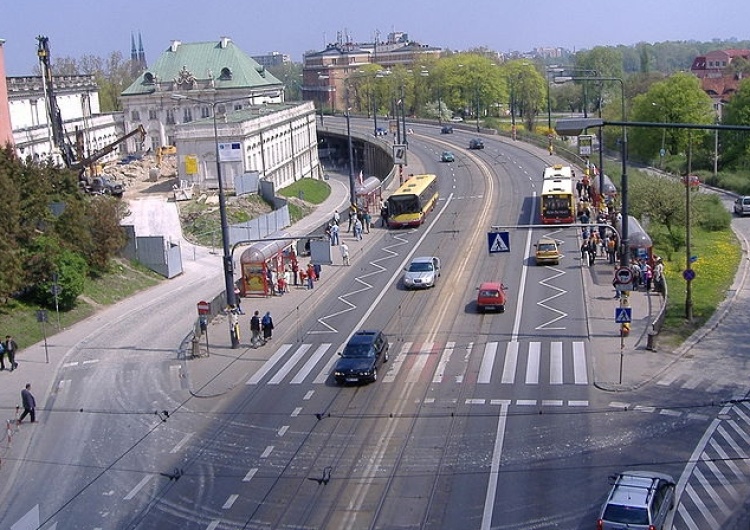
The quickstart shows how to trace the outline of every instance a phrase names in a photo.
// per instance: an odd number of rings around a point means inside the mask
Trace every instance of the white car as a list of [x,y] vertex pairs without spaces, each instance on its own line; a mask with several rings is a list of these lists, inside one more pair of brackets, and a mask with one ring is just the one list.
[[438,277],[440,276],[440,258],[434,257],[422,257],[414,258],[405,270],[403,281],[404,287],[408,289],[429,288],[434,287]]

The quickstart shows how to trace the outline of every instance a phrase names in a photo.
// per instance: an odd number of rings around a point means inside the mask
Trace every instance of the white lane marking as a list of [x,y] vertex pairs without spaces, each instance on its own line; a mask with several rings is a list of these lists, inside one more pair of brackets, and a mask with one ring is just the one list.
[[478,398],[470,398],[466,399],[465,404],[470,405],[484,405],[486,401],[484,400],[486,399]]
[[527,362],[526,379],[526,384],[538,384],[539,380],[540,366],[541,342],[530,342],[529,346]]
[[254,477],[258,470],[258,468],[251,468],[248,472],[243,479],[243,482],[247,482],[251,481],[253,477]]
[[575,384],[587,385],[588,381],[586,361],[584,343],[580,341],[573,341],[574,378]]
[[228,498],[222,507],[224,509],[230,509],[239,496],[238,494],[233,494],[228,497]]
[[325,343],[318,346],[318,347],[291,382],[293,384],[301,384],[330,347],[332,343]]
[[152,479],[152,475],[148,475],[143,478],[124,498],[123,500],[129,500],[133,499],[138,492]]
[[530,400],[520,399],[516,401],[516,404],[522,406],[534,406],[538,403],[537,402],[536,400]]
[[187,443],[194,434],[195,433],[187,433],[170,451],[172,454],[176,453],[181,450],[183,446]]
[[426,365],[433,348],[433,342],[425,342],[423,344],[407,377],[407,382],[415,383],[419,381],[421,373]]
[[506,349],[506,353],[501,383],[508,384],[512,384],[515,380],[519,343],[515,341],[507,343]]
[[206,530],[215,530],[218,526],[220,524],[221,520],[212,520],[210,524],[206,527]]
[[274,449],[274,445],[270,445],[266,447],[266,448],[260,456],[260,458],[266,458],[271,454]]
[[393,382],[397,376],[402,367],[408,353],[412,345],[412,341],[403,343],[400,351],[396,357],[396,359],[392,361],[389,369],[384,378],[384,382]]
[[552,342],[550,345],[550,384],[563,384],[563,369],[562,346],[562,342]]
[[490,530],[492,521],[492,516],[497,489],[504,440],[508,409],[510,402],[506,400],[501,406],[498,422],[489,478],[484,507],[481,528],[483,530]]
[[436,370],[435,374],[433,378],[433,383],[438,383],[442,382],[444,375],[446,367],[452,355],[455,344],[454,342],[448,342],[442,354]]
[[282,436],[286,433],[289,428],[288,424],[284,426],[282,426],[277,432],[277,436],[281,437]]
[[311,344],[303,344],[298,347],[296,351],[268,382],[269,385],[276,385],[280,383],[296,365],[311,346]]
[[309,390],[305,395],[303,398],[303,400],[310,400],[314,394],[314,390]]
[[291,414],[291,417],[298,417],[302,410],[302,407],[296,407]]
[[486,344],[481,364],[477,382],[480,384],[485,384],[490,383],[491,379],[492,371],[498,347],[498,342],[490,342]]
[[564,403],[563,400],[542,400],[541,405],[544,406],[563,406]]
[[[335,364],[339,358],[338,354],[334,354],[336,355],[332,355],[321,371],[320,371],[312,383],[316,384],[324,384],[332,372],[333,368]],[[337,351],[338,352],[342,351],[345,345],[343,343]]]
[[585,407],[589,405],[589,401],[587,400],[570,400],[568,403],[569,406],[576,407]]
[[271,356],[257,372],[253,374],[246,384],[251,385],[258,384],[263,377],[275,366],[292,346],[291,344],[284,344]]

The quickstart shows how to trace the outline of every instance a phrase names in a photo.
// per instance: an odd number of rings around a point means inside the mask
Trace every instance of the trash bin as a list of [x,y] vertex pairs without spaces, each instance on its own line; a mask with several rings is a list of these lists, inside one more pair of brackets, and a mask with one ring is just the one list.
[[652,330],[648,332],[647,337],[647,342],[646,349],[650,351],[655,351],[657,350],[656,345],[657,332],[656,332]]
[[191,356],[194,358],[200,357],[200,347],[199,340],[197,336],[193,336],[192,340],[191,341]]

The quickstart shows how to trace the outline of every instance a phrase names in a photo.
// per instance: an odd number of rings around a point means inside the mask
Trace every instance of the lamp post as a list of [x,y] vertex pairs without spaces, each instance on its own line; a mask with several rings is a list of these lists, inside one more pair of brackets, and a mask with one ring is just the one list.
[[[615,81],[619,82],[621,90],[621,111],[622,121],[621,144],[621,166],[622,170],[621,181],[621,204],[622,226],[621,235],[622,239],[621,243],[620,266],[629,266],[628,213],[628,190],[627,167],[627,128],[626,124],[627,120],[624,93],[624,83],[621,78],[613,77],[566,77],[557,77],[554,79],[555,83],[564,83],[570,81]],[[595,120],[584,118],[583,122],[592,122],[592,126],[596,126],[600,127],[604,124],[602,119]],[[600,168],[600,193],[603,189],[603,168]]]
[[[660,153],[660,170],[664,170],[664,157],[666,152],[665,149],[666,132],[666,128],[662,128],[662,135]],[[661,121],[667,122],[666,109],[661,105],[655,102],[652,102],[652,105],[662,110],[663,116],[663,120]],[[718,133],[718,129],[716,132]]]
[[356,204],[356,195],[353,164],[354,164],[353,151],[353,147],[350,124],[350,114],[349,91],[349,86],[347,81],[346,88],[346,105],[347,107],[345,117],[346,115],[347,133],[349,160],[349,175],[350,197],[350,208]]
[[[246,99],[248,96],[210,102],[179,94],[173,94],[171,99],[180,100],[188,100],[203,104],[210,104],[212,109],[217,178],[219,190],[219,206],[223,256],[223,267],[227,305],[231,308],[237,307],[234,289],[233,262],[229,241],[226,201],[221,168],[220,151],[216,113],[216,106]],[[235,349],[239,347],[239,340],[232,319],[228,319],[231,343],[231,347]]]

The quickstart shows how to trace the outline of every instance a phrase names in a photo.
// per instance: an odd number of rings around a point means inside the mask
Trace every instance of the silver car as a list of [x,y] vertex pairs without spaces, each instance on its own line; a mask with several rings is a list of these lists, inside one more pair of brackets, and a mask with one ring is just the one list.
[[737,198],[734,204],[734,213],[739,216],[742,216],[750,214],[750,196],[742,196]]
[[414,258],[405,270],[403,281],[404,287],[408,289],[429,288],[434,286],[438,277],[440,276],[440,258],[434,257],[422,257]]
[[674,509],[675,495],[675,481],[671,476],[663,473],[647,471],[626,471],[613,476],[613,486],[602,508],[597,524],[597,530],[634,530],[638,529],[649,530],[662,530],[670,510]]

